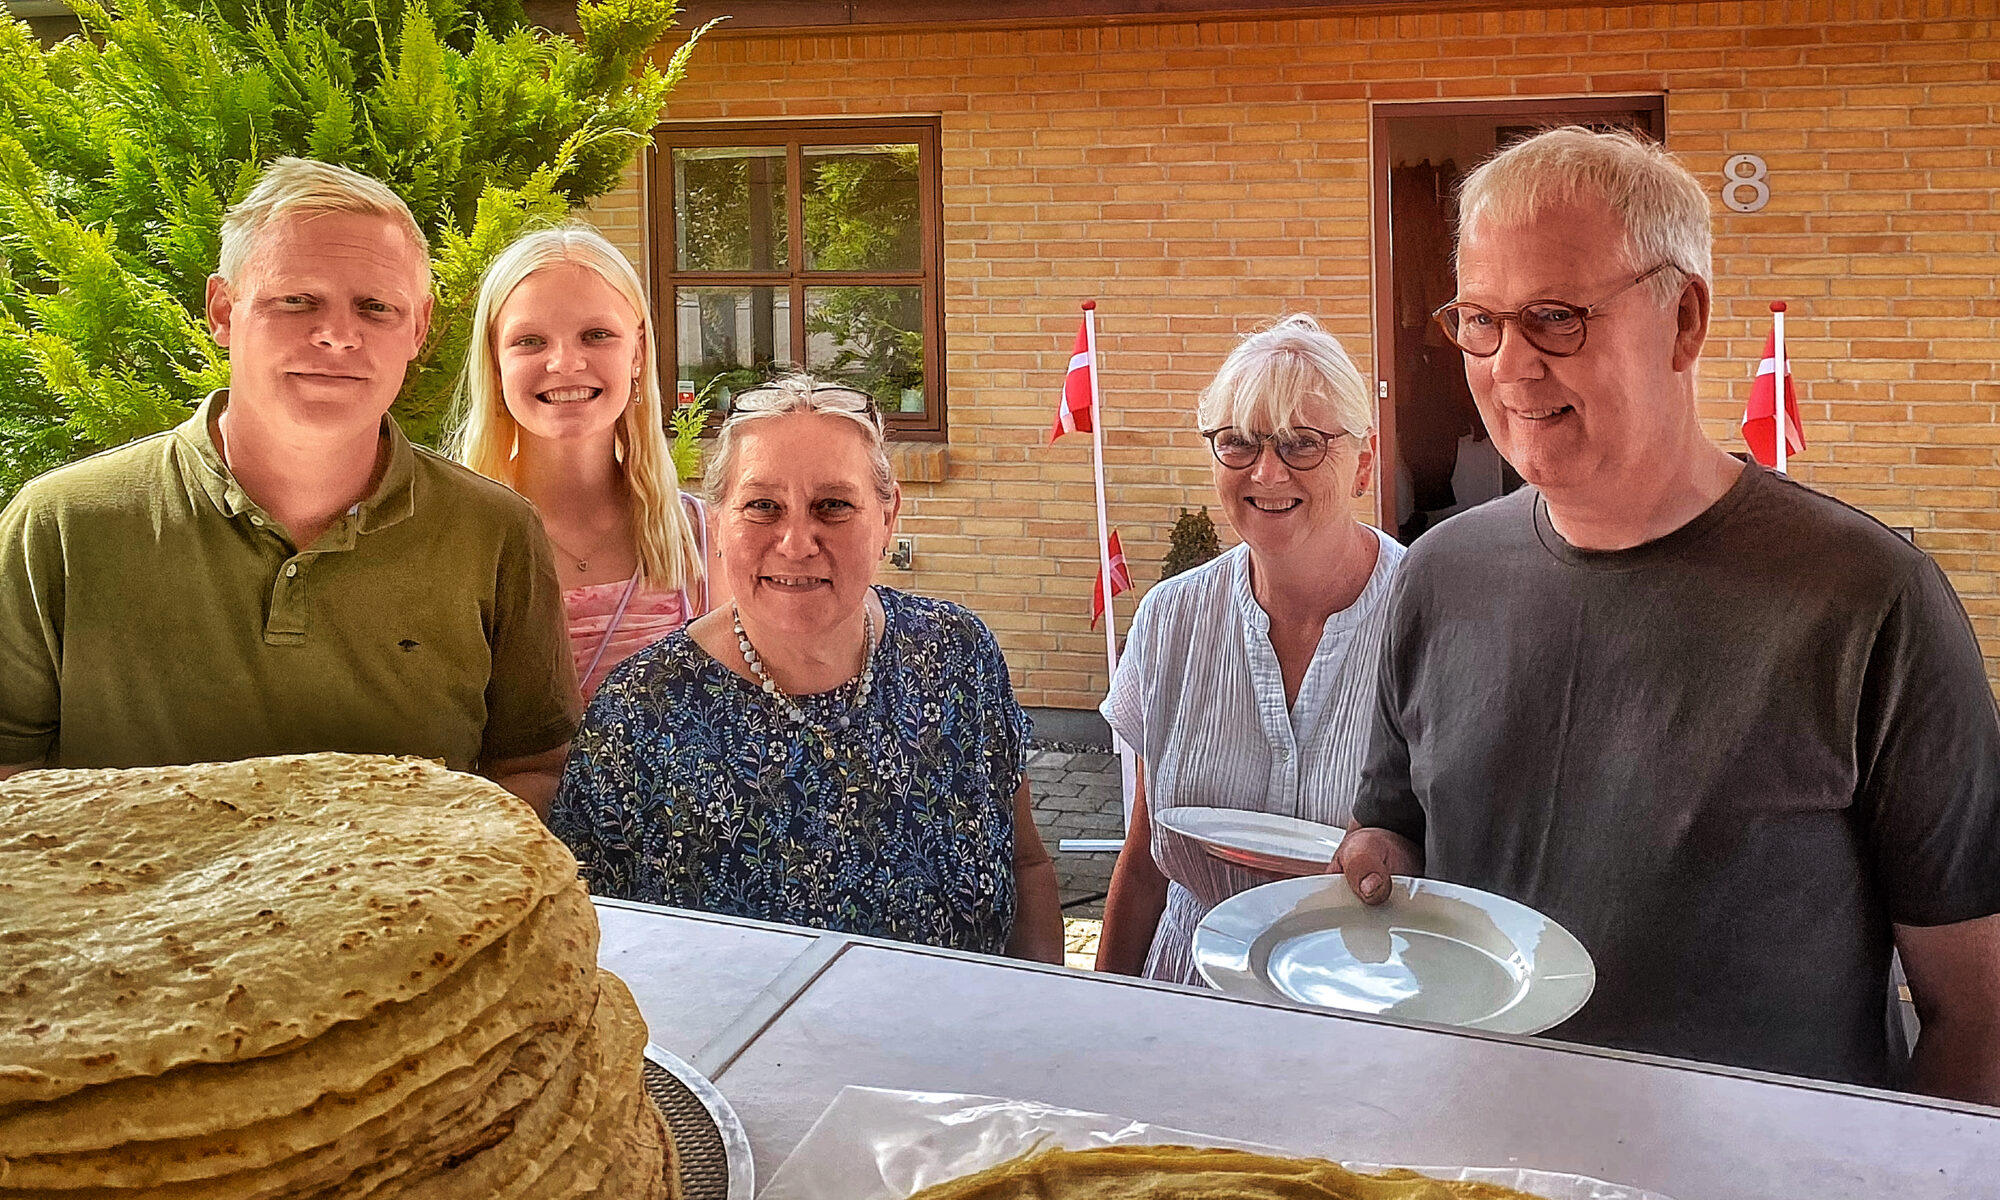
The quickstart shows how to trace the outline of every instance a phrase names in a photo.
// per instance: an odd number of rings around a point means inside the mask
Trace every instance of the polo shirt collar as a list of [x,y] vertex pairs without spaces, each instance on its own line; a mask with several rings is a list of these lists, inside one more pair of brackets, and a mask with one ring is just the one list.
[[[197,469],[193,473],[198,486],[220,512],[231,517],[261,509],[242,489],[230,471],[215,440],[213,422],[227,406],[229,389],[221,388],[209,394],[190,417],[174,430],[175,439],[194,456]],[[389,464],[374,492],[352,510],[358,533],[370,533],[396,524],[414,513],[415,451],[394,420],[385,414],[382,427],[390,442]]]

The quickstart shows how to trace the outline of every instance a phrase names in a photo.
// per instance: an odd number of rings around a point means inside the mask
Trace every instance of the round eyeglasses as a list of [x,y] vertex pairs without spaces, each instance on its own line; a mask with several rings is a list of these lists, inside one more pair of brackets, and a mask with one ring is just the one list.
[[1313,470],[1325,459],[1330,445],[1339,438],[1349,436],[1344,432],[1332,433],[1308,427],[1296,427],[1282,434],[1253,434],[1230,426],[1202,432],[1218,462],[1233,470],[1248,469],[1258,461],[1267,442],[1271,445],[1282,462],[1291,469],[1301,471]]
[[1476,304],[1455,301],[1442,306],[1432,315],[1451,342],[1467,354],[1479,358],[1491,357],[1500,350],[1503,324],[1513,321],[1526,341],[1540,352],[1553,357],[1569,357],[1584,349],[1589,319],[1612,300],[1667,269],[1680,269],[1668,261],[1649,269],[1592,305],[1578,305],[1555,299],[1534,300],[1513,311],[1495,311]]

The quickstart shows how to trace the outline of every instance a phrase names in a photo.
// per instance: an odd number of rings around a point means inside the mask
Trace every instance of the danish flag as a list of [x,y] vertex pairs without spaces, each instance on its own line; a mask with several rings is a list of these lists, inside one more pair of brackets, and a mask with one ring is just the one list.
[[[1129,591],[1133,585],[1117,531],[1113,530],[1109,535],[1107,544],[1113,596]],[[1093,629],[1105,612],[1104,570],[1101,565],[1094,585],[1091,624]]]
[[1086,326],[1080,324],[1069,366],[1065,378],[1061,400],[1049,438],[1050,444],[1068,432],[1092,432],[1092,373],[1094,369]]
[[[1754,378],[1741,424],[1743,439],[1758,462],[1767,467],[1776,467],[1778,463],[1774,434],[1777,394],[1776,331],[1768,339]],[[1786,458],[1802,453],[1805,446],[1793,379],[1787,358],[1783,384]]]

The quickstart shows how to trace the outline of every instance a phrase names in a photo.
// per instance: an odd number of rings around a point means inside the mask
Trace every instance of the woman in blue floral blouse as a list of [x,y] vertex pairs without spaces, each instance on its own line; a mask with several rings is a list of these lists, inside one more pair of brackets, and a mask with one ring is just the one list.
[[1053,867],[1033,824],[1024,767],[1028,722],[1013,698],[1004,661],[987,627],[961,606],[873,585],[901,506],[874,405],[865,393],[796,377],[739,394],[715,444],[707,477],[716,565],[736,600],[632,656],[603,681],[575,738],[550,821],[575,852],[596,894],[976,951],[1060,962],[1063,937]]

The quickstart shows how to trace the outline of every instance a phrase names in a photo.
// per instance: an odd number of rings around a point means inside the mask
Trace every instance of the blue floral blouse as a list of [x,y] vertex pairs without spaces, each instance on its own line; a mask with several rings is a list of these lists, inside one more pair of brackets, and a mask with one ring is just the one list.
[[874,684],[864,712],[855,712],[856,684],[799,699],[810,726],[803,729],[757,686],[710,657],[683,630],[628,658],[608,676],[590,704],[568,758],[549,824],[577,855],[593,893],[608,896],[995,954],[1004,952],[1015,914],[1013,798],[1023,777],[1028,720],[1013,697],[1004,660],[989,630],[963,606],[876,587],[887,619],[873,658]]

